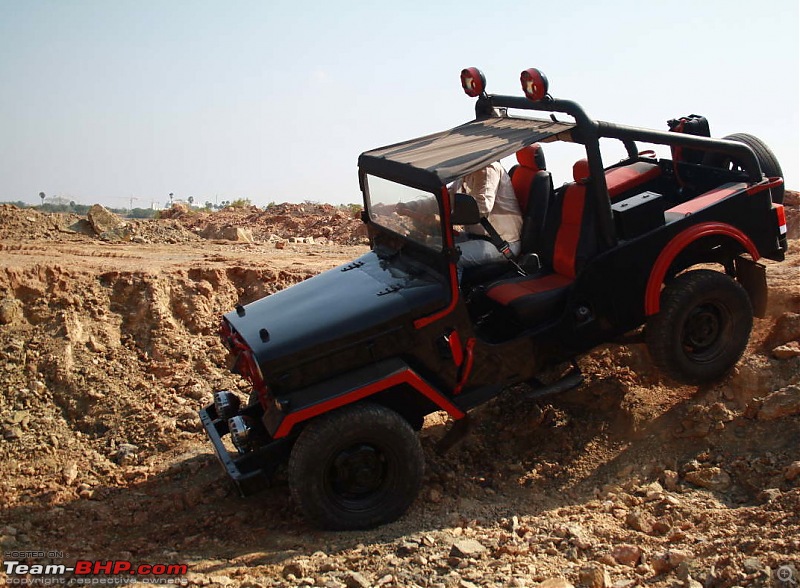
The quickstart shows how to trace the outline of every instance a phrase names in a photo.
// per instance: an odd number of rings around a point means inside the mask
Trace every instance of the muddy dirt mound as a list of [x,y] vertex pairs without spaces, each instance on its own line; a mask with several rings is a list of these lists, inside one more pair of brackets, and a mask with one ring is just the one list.
[[87,242],[92,241],[115,242],[153,243],[172,244],[199,241],[199,237],[174,220],[165,221],[124,219],[99,206],[92,209],[86,217],[70,213],[43,213],[34,208],[21,208],[7,204],[0,204],[0,240],[5,241],[8,248],[14,242],[37,241],[64,241]]
[[153,220],[124,219],[99,206],[86,217],[74,214],[43,213],[33,208],[21,208],[5,203],[0,208],[0,239],[10,241],[40,240],[44,241],[75,240],[79,241],[94,240],[109,242],[132,242],[140,244],[179,244],[195,242],[205,239],[241,242],[280,243],[284,245],[287,241],[313,244],[362,245],[367,243],[366,232],[358,211],[322,204],[286,204],[272,205],[265,210],[257,207],[229,208],[210,213],[189,210],[185,205],[176,205],[160,214],[162,218]]
[[[769,317],[757,320],[748,351],[731,376],[711,387],[678,386],[655,373],[643,344],[605,345],[580,360],[587,381],[579,388],[546,403],[525,401],[520,386],[474,411],[474,433],[448,454],[438,455],[434,446],[450,424],[441,412],[428,416],[422,435],[427,464],[422,496],[400,521],[369,532],[322,533],[308,527],[290,501],[285,481],[247,500],[235,495],[200,429],[195,410],[209,402],[213,389],[228,388],[246,396],[244,382],[229,373],[216,331],[220,314],[362,254],[364,247],[287,245],[282,251],[264,243],[267,232],[284,238],[314,233],[313,225],[347,228],[359,222],[338,208],[322,206],[306,219],[304,204],[271,210],[224,210],[215,222],[252,228],[256,243],[229,243],[202,240],[194,233],[212,222],[193,214],[166,220],[131,223],[151,243],[109,243],[65,229],[77,219],[0,206],[0,452],[0,543],[5,551],[63,549],[67,565],[78,559],[129,559],[137,563],[187,563],[189,584],[213,586],[533,586],[548,579],[550,588],[561,586],[556,578],[596,588],[770,586],[779,568],[799,566],[800,538],[800,357],[775,351],[800,343],[800,241],[791,241],[789,258],[783,263],[766,262],[770,288]],[[167,242],[185,232],[193,242]],[[47,558],[29,556],[28,563],[47,563]]]
[[173,215],[183,226],[199,234],[203,233],[217,239],[229,227],[240,228],[248,230],[256,242],[297,239],[309,242],[350,245],[366,243],[366,233],[360,217],[360,210],[345,208],[324,204],[285,204],[269,205],[265,210],[254,206],[237,208],[230,207],[214,213],[195,212]]
[[10,204],[0,204],[0,240],[22,240],[26,239],[53,240],[63,239],[67,235],[74,232],[69,227],[85,219],[77,214],[56,214],[42,213],[33,208],[19,208]]

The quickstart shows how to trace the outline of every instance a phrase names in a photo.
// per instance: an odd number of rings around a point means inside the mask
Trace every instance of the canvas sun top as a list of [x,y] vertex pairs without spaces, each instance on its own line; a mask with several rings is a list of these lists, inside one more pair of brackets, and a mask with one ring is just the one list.
[[556,135],[569,132],[575,125],[571,123],[503,116],[478,119],[458,126],[452,129],[365,152],[359,158],[359,168],[367,173],[372,174],[427,190],[434,191],[462,176],[482,168],[536,142],[546,142]]

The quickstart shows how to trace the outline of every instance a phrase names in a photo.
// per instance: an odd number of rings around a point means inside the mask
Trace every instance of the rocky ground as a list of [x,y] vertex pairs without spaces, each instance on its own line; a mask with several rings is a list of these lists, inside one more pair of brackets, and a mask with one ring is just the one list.
[[748,352],[728,379],[709,387],[676,386],[655,373],[642,344],[607,345],[580,359],[587,380],[579,389],[541,404],[524,401],[518,387],[474,411],[476,427],[464,443],[442,457],[433,448],[449,424],[441,413],[429,416],[422,437],[428,463],[422,496],[402,520],[368,532],[329,533],[310,528],[291,503],[285,481],[247,500],[238,497],[227,482],[199,426],[196,410],[208,402],[213,389],[244,387],[244,383],[228,373],[216,331],[221,313],[347,261],[367,250],[355,213],[324,205],[279,205],[272,210],[240,209],[206,215],[175,208],[161,220],[124,223],[97,210],[86,219],[0,205],[0,468],[0,540],[5,551],[64,551],[63,558],[28,557],[29,563],[69,563],[79,559],[127,559],[137,563],[187,563],[184,584],[218,586],[413,586],[430,587],[513,586],[668,587],[792,586],[778,577],[800,581],[800,254],[797,193],[789,193],[790,257],[782,263],[767,262],[770,291],[769,317],[757,319]]

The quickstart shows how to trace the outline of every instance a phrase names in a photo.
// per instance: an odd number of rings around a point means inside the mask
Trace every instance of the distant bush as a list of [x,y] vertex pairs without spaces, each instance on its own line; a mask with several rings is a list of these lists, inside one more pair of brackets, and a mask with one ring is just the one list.
[[233,208],[244,208],[252,206],[251,200],[247,198],[240,198],[230,202],[229,206]]
[[152,209],[148,208],[134,208],[128,212],[126,216],[130,218],[139,219],[151,219],[156,217],[156,211]]

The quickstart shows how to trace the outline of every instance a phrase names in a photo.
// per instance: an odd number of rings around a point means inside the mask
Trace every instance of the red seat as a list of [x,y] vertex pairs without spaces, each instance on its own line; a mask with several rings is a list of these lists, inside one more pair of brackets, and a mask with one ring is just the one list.
[[527,325],[532,325],[560,315],[567,298],[570,286],[583,265],[595,252],[595,244],[590,236],[594,233],[586,228],[591,221],[585,205],[586,197],[586,184],[572,183],[557,191],[545,225],[543,240],[548,246],[541,250],[541,258],[546,269],[536,275],[513,278],[492,284],[486,291],[487,297],[508,310],[517,321]]
[[512,183],[520,208],[521,214],[525,215],[528,207],[531,185],[537,172],[544,170],[546,166],[543,152],[539,143],[525,147],[516,153],[518,164],[514,169],[512,176]]

